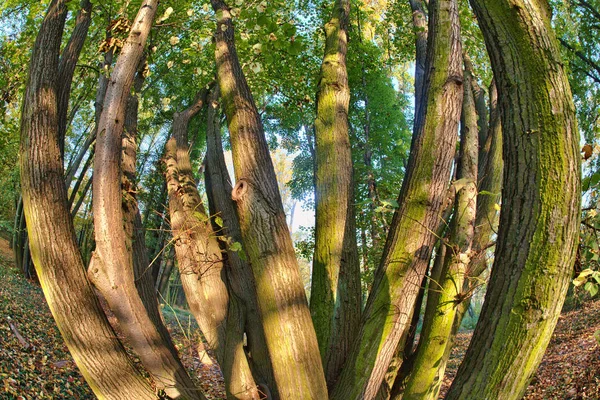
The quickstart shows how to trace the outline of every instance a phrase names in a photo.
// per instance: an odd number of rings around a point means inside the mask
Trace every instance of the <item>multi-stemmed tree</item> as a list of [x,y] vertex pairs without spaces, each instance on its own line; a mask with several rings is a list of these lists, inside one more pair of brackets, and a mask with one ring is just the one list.
[[[517,398],[522,395],[545,350],[563,302],[574,259],[580,205],[578,135],[572,97],[551,22],[550,6],[543,0],[471,1],[491,60],[494,79],[487,103],[461,32],[461,11],[458,0],[411,1],[404,5],[411,12],[415,36],[409,37],[416,60],[413,137],[401,187],[396,188],[397,201],[389,200],[381,207],[395,210],[389,228],[386,218],[363,218],[377,229],[357,228],[358,196],[353,152],[360,151],[366,167],[367,211],[376,216],[376,172],[387,159],[372,157],[378,150],[371,140],[371,114],[376,115],[368,89],[370,59],[360,61],[359,100],[353,102],[348,62],[355,42],[368,54],[369,45],[384,46],[388,52],[373,53],[393,64],[399,38],[381,38],[375,19],[365,24],[364,6],[345,0],[304,5],[324,26],[324,38],[307,43],[314,25],[305,20],[302,32],[287,18],[287,4],[261,2],[243,9],[245,2],[213,0],[198,12],[191,5],[185,14],[216,22],[210,39],[190,39],[189,46],[210,59],[205,88],[193,87],[196,99],[173,117],[172,135],[158,155],[164,160],[165,192],[177,264],[189,306],[223,371],[228,398],[321,399],[436,398],[451,344],[492,245],[503,157],[505,166],[498,237],[485,304],[471,344],[448,398]],[[89,25],[90,4],[84,0],[69,44],[60,52],[67,11],[66,0],[52,0],[34,45],[22,111],[20,164],[24,212],[33,262],[47,299],[63,337],[94,393],[101,398],[204,398],[184,369],[160,316],[155,288],[158,272],[148,256],[143,230],[149,204],[138,205],[138,189],[141,185],[138,149],[144,146],[139,123],[145,93],[186,86],[186,82],[164,82],[148,65],[162,55],[152,29],[159,2],[144,0],[118,46],[106,51],[106,92],[98,90],[97,124],[81,148],[93,147],[93,202],[95,249],[88,267],[84,267],[71,216],[63,162],[70,88],[75,64]],[[262,115],[288,112],[290,122],[304,113],[314,119],[300,124],[308,143],[316,216],[310,305],[306,295],[277,182],[265,127],[277,124]],[[106,299],[128,341],[152,379],[155,391],[133,366],[101,310],[91,282]],[[369,245],[378,246],[379,236],[388,233],[368,294],[361,282],[357,234],[360,230],[362,254]],[[204,203],[192,155],[204,140],[189,135],[192,126],[201,127],[207,151],[203,164],[208,205]],[[281,66],[281,87],[260,83],[261,61]],[[221,119],[225,117],[236,182],[231,182],[223,156]],[[421,339],[413,352],[414,326],[426,291],[426,309]],[[361,114],[363,142],[357,148],[354,115]],[[158,29],[171,29],[165,22],[175,10],[169,6],[155,24]],[[253,29],[236,33],[236,23],[244,16],[254,23]],[[266,32],[266,42],[246,45],[252,31]],[[291,79],[305,74],[306,88]],[[252,88],[257,88],[264,108],[259,108]],[[304,62],[302,68],[289,62],[288,55]],[[311,84],[317,96],[301,95]],[[165,114],[173,96],[161,100]],[[285,131],[274,140],[293,141]],[[174,47],[181,39],[173,34],[168,41]],[[76,171],[69,170],[66,178],[69,185]],[[311,45],[319,56],[305,55]],[[202,123],[195,122],[195,115],[206,115]],[[114,68],[110,68],[113,51],[117,53]],[[264,13],[273,7],[273,21]],[[111,29],[125,21],[113,20]]]

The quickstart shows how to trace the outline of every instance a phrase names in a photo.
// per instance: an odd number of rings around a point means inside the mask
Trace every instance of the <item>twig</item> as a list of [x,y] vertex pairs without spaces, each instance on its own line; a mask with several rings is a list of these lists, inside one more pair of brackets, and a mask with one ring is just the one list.
[[11,322],[10,317],[8,317],[7,320],[10,328],[13,333],[20,343],[24,349],[28,349],[30,345],[29,344],[25,339],[19,332],[16,326],[16,325]]

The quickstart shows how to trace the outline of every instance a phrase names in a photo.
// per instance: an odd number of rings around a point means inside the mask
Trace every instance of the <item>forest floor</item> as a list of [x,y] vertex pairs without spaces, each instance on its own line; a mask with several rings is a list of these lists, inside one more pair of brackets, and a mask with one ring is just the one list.
[[[61,338],[39,287],[22,279],[12,261],[12,253],[4,239],[0,239],[0,399],[94,399],[91,391],[78,371]],[[594,332],[600,329],[600,301],[585,302],[578,310],[563,313],[541,365],[528,389],[525,399],[530,400],[553,399],[600,399],[600,347],[593,336]],[[192,376],[211,400],[224,398],[223,380],[216,362],[204,350],[195,322],[188,312],[167,307],[163,307],[163,315],[184,363]],[[442,394],[447,390],[465,353],[472,333],[467,332],[458,334],[457,344],[453,350],[444,382]],[[118,332],[118,325],[112,315],[108,313],[109,319]]]

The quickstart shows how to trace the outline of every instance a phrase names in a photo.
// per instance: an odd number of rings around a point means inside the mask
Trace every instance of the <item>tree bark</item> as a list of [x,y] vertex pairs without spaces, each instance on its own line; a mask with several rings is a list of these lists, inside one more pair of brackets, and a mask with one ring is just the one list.
[[233,25],[228,6],[222,0],[211,0],[213,7],[217,15],[216,46],[216,58],[218,79],[222,94],[223,105],[228,123],[237,183],[231,196],[236,203],[245,252],[254,272],[262,324],[266,336],[267,350],[271,357],[277,387],[270,388],[274,398],[319,399],[327,398],[327,390],[316,337],[284,211],[271,158],[260,118],[238,59],[235,47]]
[[[258,399],[258,393],[243,348],[243,316],[237,301],[229,296],[225,265],[217,234],[212,228],[210,215],[205,211],[192,173],[187,135],[189,122],[203,107],[207,99],[207,91],[205,88],[197,98],[194,104],[174,117],[173,128],[173,136],[166,145],[165,161],[171,225],[173,232],[179,270],[188,303],[210,347],[215,351],[216,357],[223,370],[228,398],[239,399]],[[231,319],[228,315],[228,310],[232,312]]]
[[428,324],[424,324],[412,372],[404,390],[403,399],[437,399],[445,370],[445,352],[459,306],[464,300],[462,291],[466,273],[471,258],[476,214],[478,153],[478,135],[477,116],[472,88],[472,71],[467,67],[464,72],[464,88],[461,123],[461,140],[457,182],[463,181],[461,189],[457,189],[453,218],[451,222],[449,240],[443,244],[447,247],[439,282],[431,281],[430,293],[436,292],[436,296],[429,296],[428,301],[434,302],[432,307],[427,308],[432,311],[431,319],[425,318]]
[[[244,258],[243,249],[232,249],[232,244],[242,242],[239,224],[231,196],[232,188],[223,153],[220,124],[219,88],[217,84],[210,92],[207,116],[207,147],[205,176],[206,188],[212,224],[215,233],[224,239],[219,241],[222,253],[226,254],[225,263],[227,282],[230,293],[230,300],[227,323],[226,361],[222,368],[226,379],[233,386],[250,386],[244,380],[254,383],[254,392],[247,392],[247,398],[260,398],[256,385],[273,386],[274,379],[269,357],[266,348],[265,337],[260,320],[256,295],[256,288],[251,268]],[[235,370],[240,368],[235,363],[248,364],[255,378],[250,377],[246,378]],[[248,344],[247,352],[243,351],[243,335],[245,331]],[[232,379],[239,375],[238,384]]]
[[407,172],[398,201],[400,207],[395,213],[379,268],[362,319],[360,330],[344,369],[332,394],[332,399],[371,399],[377,394],[399,342],[408,326],[411,313],[432,252],[450,177],[450,169],[454,158],[456,139],[462,99],[462,77],[460,31],[456,1],[444,1],[430,0],[429,38],[422,103],[416,118],[415,128]]
[[164,266],[159,278],[160,278],[157,284],[157,290],[161,300],[164,302],[169,282],[170,277],[172,273],[174,265],[174,247],[170,247],[165,251],[167,252],[164,258]]
[[423,90],[426,68],[426,62],[428,39],[428,19],[426,9],[427,6],[423,3],[423,0],[409,0],[410,5],[412,12],[413,29],[415,30],[415,52],[416,56],[415,63],[415,117],[420,113],[419,107],[422,105]]
[[60,58],[58,70],[58,123],[59,143],[61,151],[61,156],[64,158],[65,139],[68,122],[68,112],[71,87],[74,72],[82,49],[86,39],[91,21],[92,3],[88,0],[82,0],[80,6],[81,7],[77,14],[75,26],[67,44]]
[[24,99],[21,126],[21,138],[20,161],[23,201],[34,263],[48,304],[63,338],[77,365],[96,396],[109,399],[156,399],[148,383],[134,367],[109,324],[85,275],[85,271],[76,241],[71,217],[69,213],[58,134],[58,96],[57,91],[58,57],[67,9],[64,0],[53,0],[44,19],[32,52],[28,84]]
[[142,55],[157,7],[158,0],[145,0],[132,25],[129,36],[122,49],[109,81],[99,125],[94,164],[93,203],[96,247],[88,272],[92,281],[106,299],[111,309],[117,317],[126,336],[143,363],[155,380],[157,387],[172,397],[199,398],[203,397],[195,388],[180,360],[172,342],[160,332],[165,327],[158,329],[151,315],[149,315],[136,289],[134,275],[134,262],[131,248],[127,246],[127,236],[123,225],[124,217],[122,206],[121,167],[122,135],[124,126],[126,105],[137,67]]
[[315,228],[315,248],[313,262],[310,309],[317,337],[327,384],[330,389],[335,383],[357,330],[361,312],[360,275],[354,216],[353,171],[351,150],[348,129],[348,111],[350,96],[346,66],[346,60],[350,4],[349,0],[338,0],[334,2],[331,20],[325,25],[326,41],[316,101],[315,142],[316,167],[315,182],[316,223]]
[[447,399],[493,398],[498,399],[516,399],[521,398],[543,355],[559,316],[569,283],[575,258],[580,212],[580,157],[578,153],[579,139],[572,97],[562,62],[558,42],[552,30],[548,3],[538,1],[500,0],[493,3],[473,0],[472,4],[484,36],[497,84],[503,133],[503,152],[506,171],[503,181],[502,208],[494,263],[483,308],[471,343],[448,394]]

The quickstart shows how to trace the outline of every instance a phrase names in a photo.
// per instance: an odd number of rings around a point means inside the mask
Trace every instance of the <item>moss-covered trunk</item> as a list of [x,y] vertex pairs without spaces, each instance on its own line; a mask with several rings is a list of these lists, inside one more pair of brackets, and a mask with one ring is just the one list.
[[409,324],[409,319],[431,255],[450,178],[450,171],[455,152],[456,139],[462,99],[462,77],[460,32],[456,1],[433,1],[429,2],[429,37],[422,105],[418,107],[410,159],[398,202],[400,206],[394,216],[380,265],[361,322],[361,327],[346,364],[333,392],[332,399],[371,399],[377,394],[399,342]]
[[310,307],[328,387],[332,386],[339,374],[357,330],[361,312],[360,274],[353,207],[353,169],[348,127],[348,111],[350,96],[346,66],[346,60],[350,4],[349,0],[336,0],[333,6],[332,17],[325,26],[326,34],[324,56],[321,68],[316,104],[317,111],[315,125],[315,192],[316,214],[315,236]]
[[256,283],[259,309],[266,338],[267,348],[271,358],[276,384],[271,390],[274,398],[317,399],[327,398],[327,390],[317,341],[282,203],[273,166],[260,117],[237,56],[234,40],[234,28],[228,6],[222,0],[211,0],[217,17],[216,42],[215,52],[219,85],[222,92],[222,102],[229,128],[235,173],[237,182],[231,195],[236,204],[245,252],[252,267]]
[[471,260],[476,214],[478,150],[478,134],[477,117],[472,89],[472,71],[466,67],[464,74],[464,90],[461,123],[461,138],[456,187],[457,192],[448,240],[442,244],[447,247],[442,269],[438,281],[430,280],[428,303],[432,301],[432,306],[427,308],[432,314],[429,319],[426,315],[411,375],[407,380],[402,399],[437,399],[445,368],[445,354],[448,340],[451,335],[454,319],[464,298],[462,290],[467,268]]
[[85,269],[76,241],[74,228],[69,212],[58,133],[58,97],[57,93],[58,57],[67,9],[64,0],[54,0],[50,4],[36,40],[31,58],[27,88],[24,96],[21,125],[20,169],[24,211],[28,226],[32,257],[45,297],[63,338],[79,369],[97,397],[111,399],[152,399],[156,397],[147,382],[131,363],[123,347],[108,322],[85,273]]
[[517,399],[522,396],[542,357],[560,313],[574,264],[580,212],[580,166],[578,150],[579,139],[572,97],[555,35],[552,30],[548,3],[540,1],[500,0],[493,2],[473,0],[472,4],[484,35],[496,80],[503,133],[503,153],[506,173],[503,180],[502,207],[495,257],[485,302],[471,343],[447,397],[453,399],[491,398],[498,399]]

